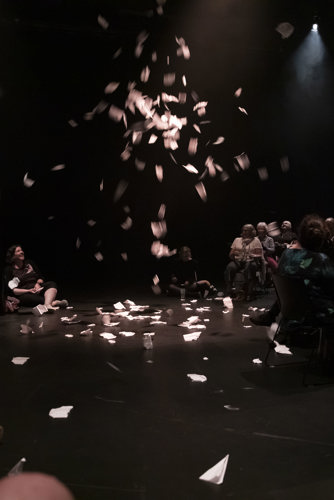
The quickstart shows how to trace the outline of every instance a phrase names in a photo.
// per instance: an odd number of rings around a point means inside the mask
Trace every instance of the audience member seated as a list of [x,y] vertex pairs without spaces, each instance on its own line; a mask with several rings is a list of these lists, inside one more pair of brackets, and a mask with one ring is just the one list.
[[260,241],[256,236],[256,232],[254,226],[250,224],[247,224],[242,227],[241,237],[234,238],[229,255],[231,260],[227,266],[225,272],[225,295],[230,296],[232,292],[232,289],[235,277],[238,272],[242,273],[244,278],[244,290],[235,298],[238,300],[245,298],[250,301],[253,297],[253,292],[256,281],[256,272],[261,269],[261,263],[263,260],[263,249]]
[[328,232],[328,234],[323,250],[323,252],[327,255],[333,260],[334,260],[334,218],[330,217],[325,220],[325,221]]
[[44,312],[52,311],[59,307],[66,307],[69,303],[65,300],[56,300],[57,292],[57,285],[51,281],[45,281],[40,271],[34,262],[25,258],[25,255],[20,245],[13,245],[8,249],[6,259],[7,265],[4,271],[4,281],[7,288],[7,298],[9,302],[13,298],[19,300],[19,305],[33,308],[41,304],[45,306]]
[[[283,252],[278,265],[278,273],[283,276],[298,277],[303,279],[312,303],[313,309],[310,313],[314,319],[324,325],[334,325],[334,264],[330,258],[322,252],[327,236],[328,232],[325,221],[319,216],[315,214],[311,214],[304,217],[300,225],[298,240]],[[250,320],[255,324],[264,325],[268,326],[275,321],[280,309],[277,300],[269,311],[253,316]]]
[[257,235],[262,245],[263,250],[264,258],[270,269],[273,273],[277,271],[278,264],[275,257],[275,243],[273,238],[268,235],[268,225],[264,222],[259,222],[257,225]]
[[204,297],[208,296],[210,292],[215,294],[216,290],[210,282],[206,280],[198,280],[198,262],[192,258],[191,249],[186,246],[180,248],[178,254],[178,258],[173,262],[170,283],[168,287],[169,292],[173,294],[181,295],[181,290],[184,289],[186,295],[191,295],[200,294]]
[[296,240],[297,240],[297,236],[295,232],[293,231],[292,230],[292,225],[290,221],[283,221],[280,228],[281,232],[281,234],[277,236],[274,237],[276,253],[277,256],[280,257],[285,249],[292,243]]

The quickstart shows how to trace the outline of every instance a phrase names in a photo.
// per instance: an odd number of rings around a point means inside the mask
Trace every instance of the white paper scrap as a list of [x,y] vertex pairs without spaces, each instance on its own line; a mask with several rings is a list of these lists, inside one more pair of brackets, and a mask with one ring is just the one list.
[[126,337],[134,336],[135,334],[135,332],[129,331],[120,331],[119,334]]
[[51,409],[49,413],[49,417],[50,416],[53,418],[67,418],[69,413],[73,408],[73,406],[62,406],[60,407]]
[[258,358],[256,358],[251,361],[255,364],[262,364],[262,361]]
[[103,333],[98,334],[102,337],[108,340],[113,339],[117,338],[115,337],[117,336],[113,334],[108,332],[101,332]]
[[286,345],[280,344],[276,341],[273,342],[275,342],[275,346],[274,350],[278,353],[287,355],[291,355],[293,354],[290,350]]
[[23,182],[24,186],[28,188],[32,187],[32,186],[35,182],[35,180],[29,178],[28,176],[28,172],[27,172],[24,177]]
[[226,455],[224,458],[211,468],[199,477],[199,479],[205,481],[210,482],[216,484],[222,484],[224,479],[225,474],[229,458],[229,455]]
[[229,309],[233,309],[233,303],[231,297],[224,297],[223,300],[224,306],[228,308]]
[[22,365],[30,358],[28,357],[15,357],[13,358],[12,359],[12,363],[18,365]]
[[195,341],[200,337],[201,333],[202,332],[193,332],[191,333],[182,335],[185,341]]
[[232,405],[224,405],[224,408],[231,411],[239,411],[240,409],[241,408],[230,406]]
[[120,302],[116,302],[118,303],[113,304],[115,310],[124,310],[125,308],[125,306]]
[[207,377],[205,375],[197,374],[187,374],[187,377],[191,379],[191,381],[196,382],[205,382],[207,381]]

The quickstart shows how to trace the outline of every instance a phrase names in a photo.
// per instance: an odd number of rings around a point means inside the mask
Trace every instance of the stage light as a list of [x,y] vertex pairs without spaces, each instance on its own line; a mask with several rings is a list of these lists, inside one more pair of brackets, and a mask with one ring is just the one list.
[[312,26],[312,31],[317,32],[318,32],[318,24],[316,23],[315,22]]

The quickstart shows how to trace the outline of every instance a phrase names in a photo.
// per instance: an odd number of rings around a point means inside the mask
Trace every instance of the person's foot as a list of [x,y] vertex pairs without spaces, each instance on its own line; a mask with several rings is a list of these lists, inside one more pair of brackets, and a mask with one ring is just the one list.
[[52,305],[53,307],[64,308],[68,307],[69,304],[67,300],[65,299],[61,299],[63,300],[57,300],[53,301]]
[[269,312],[271,311],[264,311],[266,312],[256,314],[256,315],[250,317],[250,320],[253,324],[263,326],[271,326],[271,324],[275,322],[275,317]]

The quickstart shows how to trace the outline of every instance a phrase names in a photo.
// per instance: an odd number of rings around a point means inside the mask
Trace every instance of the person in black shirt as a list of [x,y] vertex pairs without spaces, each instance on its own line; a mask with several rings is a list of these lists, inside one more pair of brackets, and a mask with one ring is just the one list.
[[4,282],[8,295],[14,295],[20,302],[22,306],[33,307],[43,303],[48,311],[52,311],[57,307],[65,307],[69,304],[64,300],[62,301],[56,300],[57,292],[57,286],[55,282],[51,281],[45,281],[36,264],[32,261],[26,259],[23,249],[20,245],[13,245],[8,249],[6,258],[7,266],[4,271]]
[[168,289],[171,293],[180,295],[183,288],[188,295],[199,293],[205,297],[211,292],[214,293],[216,290],[208,280],[198,280],[198,262],[192,258],[191,250],[188,246],[184,246],[179,249],[178,258],[174,263],[172,270],[170,282]]

